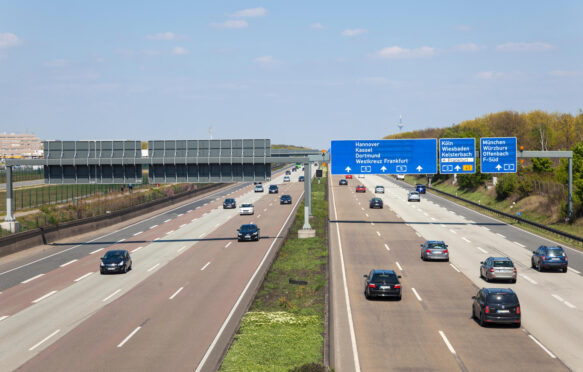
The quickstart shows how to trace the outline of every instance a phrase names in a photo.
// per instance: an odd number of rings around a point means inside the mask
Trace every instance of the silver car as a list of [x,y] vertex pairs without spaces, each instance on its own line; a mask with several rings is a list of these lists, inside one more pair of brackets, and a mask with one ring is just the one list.
[[417,201],[415,202],[420,202],[420,196],[419,192],[415,191],[410,191],[408,195],[408,202]]
[[442,241],[427,241],[419,246],[421,246],[421,258],[423,261],[430,260],[442,260],[449,261],[449,255],[448,246]]
[[505,280],[509,280],[513,283],[516,283],[517,277],[517,270],[513,263],[511,259],[507,257],[488,257],[486,260],[481,262],[480,271],[480,276],[488,282],[494,279]]
[[375,187],[375,193],[385,193],[385,189],[384,186],[380,185],[379,185]]
[[254,192],[264,192],[264,189],[262,185],[259,184],[255,186]]

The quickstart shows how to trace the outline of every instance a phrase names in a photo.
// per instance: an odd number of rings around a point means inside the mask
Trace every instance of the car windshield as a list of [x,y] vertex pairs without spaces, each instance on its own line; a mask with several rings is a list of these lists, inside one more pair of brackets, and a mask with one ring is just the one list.
[[373,198],[371,201],[376,203],[381,202],[381,199],[379,198]]
[[518,303],[518,301],[517,296],[513,293],[492,293],[494,294],[489,294],[487,297],[487,303],[502,304],[513,304]]
[[429,243],[428,246],[428,248],[435,249],[445,249],[445,245],[442,243]]
[[376,186],[377,189],[382,189],[385,187],[381,186]]
[[104,256],[105,259],[119,259],[123,258],[123,252],[119,251],[108,251]]
[[547,255],[553,257],[561,257],[565,255],[564,251],[560,248],[548,248],[547,251]]
[[233,203],[234,201],[234,199],[226,199],[225,202],[228,203]]
[[241,206],[242,208],[246,208],[253,207],[253,205],[251,204],[242,204]]
[[497,267],[512,267],[514,266],[512,262],[512,261],[507,260],[503,260],[501,261],[494,261],[494,266]]
[[278,187],[276,185],[272,185],[271,184],[270,189],[275,189]]
[[376,283],[391,284],[396,284],[398,283],[398,279],[396,275],[395,274],[383,273],[378,273],[374,274],[371,280],[371,281]]
[[244,224],[246,225],[242,225],[240,229],[241,232],[251,232],[256,230],[257,228],[257,226],[253,224]]

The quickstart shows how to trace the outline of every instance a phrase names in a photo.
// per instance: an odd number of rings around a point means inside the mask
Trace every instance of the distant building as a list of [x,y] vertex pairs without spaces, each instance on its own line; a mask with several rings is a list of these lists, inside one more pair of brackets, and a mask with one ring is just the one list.
[[24,159],[29,158],[41,158],[43,155],[43,147],[41,139],[32,134],[0,134],[0,158],[20,158]]

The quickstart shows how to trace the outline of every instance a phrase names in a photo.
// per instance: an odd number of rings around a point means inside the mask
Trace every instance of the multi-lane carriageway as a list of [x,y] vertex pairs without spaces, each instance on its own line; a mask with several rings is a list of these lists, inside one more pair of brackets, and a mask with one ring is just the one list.
[[[347,186],[338,186],[339,176],[334,176],[330,183],[330,205],[331,329],[331,363],[336,371],[432,370],[439,371],[540,371],[583,370],[583,279],[581,275],[583,260],[580,252],[567,248],[570,266],[568,273],[550,272],[540,273],[530,268],[531,251],[542,244],[553,244],[548,240],[505,224],[431,194],[422,195],[421,203],[408,203],[406,197],[411,185],[382,176],[367,175],[363,179],[354,177]],[[512,287],[521,301],[522,327],[494,326],[482,328],[470,317],[472,298],[480,287]],[[367,301],[363,294],[363,275],[373,269],[393,269],[402,276],[403,301]],[[509,256],[517,266],[519,275],[517,283],[488,283],[479,278],[479,262],[489,256]],[[420,245],[426,240],[444,240],[449,246],[450,262],[423,262],[420,258]],[[384,200],[385,209],[370,210],[368,204],[376,185],[384,185],[387,193],[378,195]],[[355,194],[355,185],[362,183],[368,188],[366,193]]]
[[[281,242],[283,228],[290,222],[303,195],[304,184],[296,181],[301,172],[292,173],[291,183],[282,183],[283,171],[265,186],[265,193],[254,193],[252,184],[238,184],[82,244],[64,246],[56,253],[40,253],[38,257],[27,255],[21,259],[3,258],[0,262],[0,371],[10,371],[15,369],[36,371],[131,370],[149,371],[170,370],[214,370],[246,306],[253,297],[251,287],[260,281],[260,269],[264,270],[273,254],[276,242]],[[133,269],[124,275],[99,275],[99,259],[107,249],[129,249],[133,259]],[[236,230],[241,223],[257,223],[261,230],[260,242],[236,242]],[[236,198],[237,203],[254,202],[255,214],[251,216],[238,216],[239,209],[222,210],[222,201],[227,196]],[[293,205],[279,205],[279,198],[283,192],[292,195]],[[280,184],[280,194],[267,194],[268,184]]]

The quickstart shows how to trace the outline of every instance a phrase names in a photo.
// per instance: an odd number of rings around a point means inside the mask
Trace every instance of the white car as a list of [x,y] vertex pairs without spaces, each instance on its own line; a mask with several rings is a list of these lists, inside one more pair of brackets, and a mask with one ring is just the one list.
[[379,185],[375,187],[375,193],[383,193],[383,194],[385,193],[385,189],[384,186],[380,185]]
[[420,202],[420,196],[419,192],[415,191],[410,191],[408,195],[408,201],[411,202],[413,201]]
[[254,191],[254,192],[258,193],[256,192],[264,192],[264,189],[262,185],[256,185]]
[[286,175],[285,177],[284,175],[283,182],[290,182],[290,177]]
[[240,215],[253,215],[254,213],[254,208],[253,204],[247,203],[249,204],[242,204],[240,208]]
[[405,179],[405,175],[403,174],[399,174],[395,177],[399,180],[403,180]]

